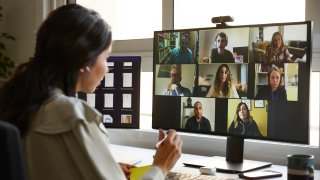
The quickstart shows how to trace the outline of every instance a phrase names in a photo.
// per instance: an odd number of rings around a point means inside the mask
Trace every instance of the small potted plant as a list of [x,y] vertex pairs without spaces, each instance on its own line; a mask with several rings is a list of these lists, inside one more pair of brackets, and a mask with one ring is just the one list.
[[[15,65],[14,66],[14,61],[8,56],[6,50],[7,50],[6,47],[5,43],[9,41],[15,41],[15,37],[8,33],[4,32],[0,32],[0,87],[11,75]],[[3,17],[2,10],[2,6],[0,6],[0,22],[1,22]]]

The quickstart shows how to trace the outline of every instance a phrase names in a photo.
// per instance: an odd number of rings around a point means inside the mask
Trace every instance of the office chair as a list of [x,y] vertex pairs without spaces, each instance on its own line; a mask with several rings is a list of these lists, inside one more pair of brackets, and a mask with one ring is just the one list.
[[20,133],[18,129],[14,126],[6,122],[0,120],[0,142],[1,146],[0,151],[0,179],[9,180],[25,180],[26,178],[23,155],[21,140]]

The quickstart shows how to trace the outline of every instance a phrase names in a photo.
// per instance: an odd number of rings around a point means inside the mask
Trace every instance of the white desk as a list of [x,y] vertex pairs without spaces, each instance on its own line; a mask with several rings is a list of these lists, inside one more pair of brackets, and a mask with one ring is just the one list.
[[[133,147],[129,146],[117,145],[112,144],[111,146],[111,150],[115,157],[118,162],[124,162],[130,164],[136,163],[138,161],[142,161],[138,163],[135,165],[138,166],[148,165],[152,164],[153,158],[154,153],[155,155],[155,150],[142,148]],[[190,167],[183,166],[183,162],[194,161],[192,160],[197,160],[207,157],[205,156],[194,155],[188,154],[182,154],[182,156],[181,157],[172,170],[173,172],[177,172],[193,174],[200,174],[199,169]],[[260,169],[262,170],[266,170],[268,169],[280,172],[282,172],[282,177],[272,179],[287,179],[287,170],[286,166],[272,165],[271,167]],[[216,176],[228,178],[233,179],[240,179],[237,174],[233,174],[216,172]],[[316,169],[314,179],[320,179],[320,171]]]

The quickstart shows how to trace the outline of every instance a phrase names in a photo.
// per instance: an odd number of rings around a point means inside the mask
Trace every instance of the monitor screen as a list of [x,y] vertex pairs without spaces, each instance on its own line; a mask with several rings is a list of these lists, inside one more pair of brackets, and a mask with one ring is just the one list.
[[250,25],[193,29],[154,31],[153,100],[153,112],[152,125],[155,129],[160,128],[167,129],[172,128],[179,131],[196,133],[265,140],[305,144],[309,144],[309,94],[311,54],[311,35],[312,25],[311,21],[298,22]]
[[100,84],[93,93],[86,93],[80,92],[77,94],[78,98],[85,100],[92,107],[96,108],[102,115],[103,119],[102,121],[105,127],[110,128],[132,128],[136,129],[140,127],[139,126],[140,114],[139,115],[140,107],[140,76],[141,56],[110,56],[106,59],[106,63],[108,67],[108,72],[103,79]]

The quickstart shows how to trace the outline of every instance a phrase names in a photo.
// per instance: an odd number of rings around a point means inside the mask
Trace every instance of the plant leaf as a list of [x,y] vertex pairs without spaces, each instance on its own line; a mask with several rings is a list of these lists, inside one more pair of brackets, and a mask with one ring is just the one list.
[[14,39],[16,38],[8,33],[2,33],[2,37],[12,40],[16,40]]
[[6,49],[4,43],[0,42],[0,50],[5,50]]

